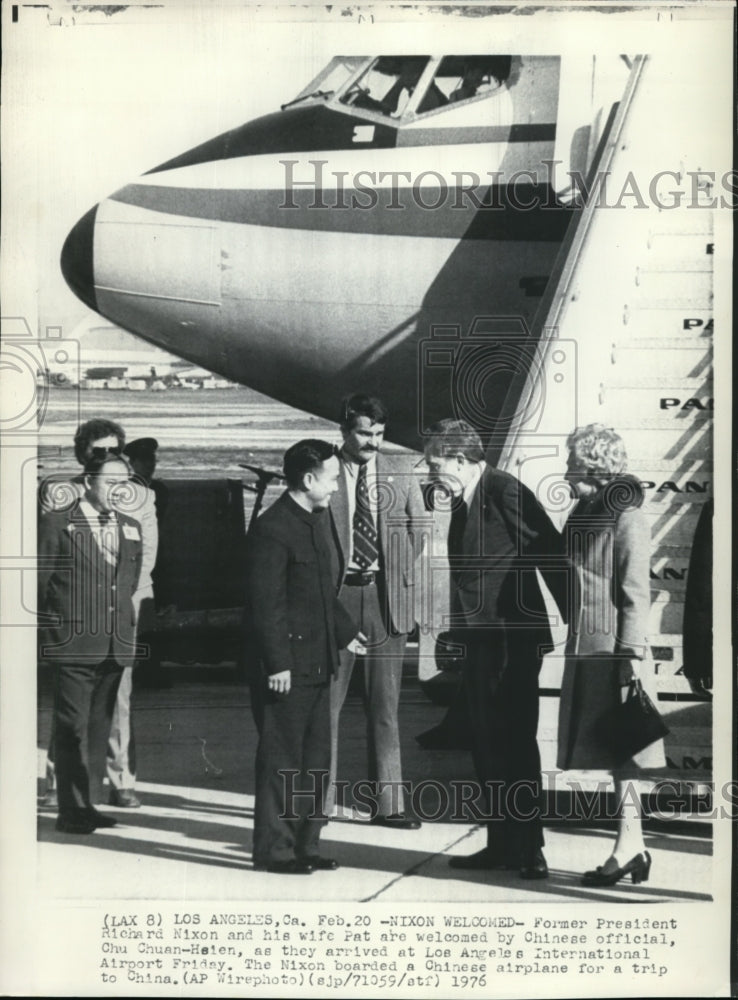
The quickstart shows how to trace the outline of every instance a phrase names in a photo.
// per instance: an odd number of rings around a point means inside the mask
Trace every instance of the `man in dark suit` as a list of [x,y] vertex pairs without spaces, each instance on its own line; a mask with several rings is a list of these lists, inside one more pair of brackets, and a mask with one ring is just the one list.
[[40,518],[38,542],[38,609],[41,616],[40,655],[55,664],[54,737],[58,803],[57,831],[85,835],[98,827],[114,825],[114,821],[95,810],[92,803],[99,800],[112,716],[122,672],[136,660],[134,597],[141,569],[142,545],[139,522],[115,510],[117,498],[128,491],[130,469],[125,459],[107,453],[89,460],[84,467],[83,493],[67,511],[51,511]]
[[338,664],[338,648],[348,645],[357,650],[355,625],[336,597],[332,568],[331,542],[326,509],[338,485],[339,465],[334,446],[319,440],[304,440],[294,445],[284,455],[284,471],[288,489],[256,522],[248,538],[246,562],[248,623],[260,657],[260,672],[251,689],[260,737],[257,751],[253,854],[255,868],[283,874],[310,874],[315,870],[332,870],[338,867],[335,860],[319,856],[318,842],[324,822],[323,789],[330,759],[329,680]]
[[[399,829],[418,829],[420,822],[404,812],[398,715],[403,660],[407,637],[414,624],[414,559],[422,520],[428,521],[418,475],[414,471],[412,461],[404,456],[387,456],[379,453],[388,416],[380,400],[359,393],[344,401],[341,417],[343,441],[338,491],[330,509],[339,561],[338,578],[340,598],[369,641],[364,662],[364,700],[367,719],[368,780],[377,784],[375,823]],[[339,718],[347,693],[356,657],[348,649],[341,653],[339,667],[331,688],[332,754],[327,809],[330,816],[335,810],[335,782],[337,770]]]
[[[120,680],[110,731],[107,756],[107,770],[110,804],[123,808],[139,808],[141,803],[135,791],[136,771],[136,751],[131,705],[133,668],[125,668]],[[154,490],[149,488],[145,479],[138,475],[126,486],[125,511],[139,523],[141,531],[142,555],[138,586],[133,600],[139,631],[151,626],[154,610],[152,575],[156,559],[158,543],[157,502]],[[74,452],[77,460],[83,468],[89,459],[126,454],[133,465],[129,450],[131,445],[125,447],[125,432],[117,422],[104,418],[94,418],[81,424],[74,435]],[[70,478],[65,474],[50,476],[42,485],[40,496],[41,517],[50,511],[63,511],[84,494],[84,474]],[[56,808],[57,802],[52,731],[47,762],[47,789],[42,804],[48,808]],[[94,793],[102,795],[102,787]],[[155,443],[154,439],[140,439]]]
[[426,431],[426,460],[432,479],[443,484],[454,498],[449,535],[449,556],[451,572],[451,635],[463,655],[462,683],[471,729],[472,753],[487,812],[487,846],[476,854],[450,858],[451,867],[466,869],[518,868],[524,878],[546,878],[548,871],[542,850],[543,836],[540,815],[541,773],[537,741],[538,709],[538,675],[543,654],[553,646],[544,600],[537,580],[536,569],[554,570],[563,568],[563,549],[560,535],[532,493],[513,476],[485,465],[482,442],[472,427],[463,420],[443,420]]

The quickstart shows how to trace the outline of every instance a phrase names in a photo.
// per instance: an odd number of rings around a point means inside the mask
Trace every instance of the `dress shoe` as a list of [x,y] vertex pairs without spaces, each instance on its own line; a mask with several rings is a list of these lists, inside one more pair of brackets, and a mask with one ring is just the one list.
[[117,789],[113,788],[110,792],[109,800],[109,804],[121,808],[141,808],[141,802],[134,792],[129,789]]
[[68,816],[58,815],[56,822],[56,830],[62,833],[80,835],[91,834],[96,828],[95,820],[87,814],[82,814],[78,816]]
[[86,813],[92,823],[94,823],[96,828],[110,828],[117,825],[117,821],[112,817],[102,813],[93,808]]
[[282,861],[272,861],[268,862],[264,865],[255,865],[256,870],[265,870],[270,873],[279,874],[302,875],[310,875],[313,871],[313,866],[306,860],[302,860],[293,858]]
[[299,860],[310,866],[313,870],[320,871],[331,871],[339,868],[339,864],[335,859],[325,857],[318,855],[308,855]]
[[421,826],[420,821],[403,813],[397,813],[386,815],[377,815],[370,820],[371,824],[395,829],[410,830],[418,830]]
[[549,871],[546,860],[541,850],[537,849],[533,854],[523,858],[519,872],[521,878],[528,879],[544,879],[548,877]]
[[516,866],[509,861],[504,855],[498,855],[488,848],[484,848],[473,854],[465,856],[453,856],[449,858],[449,866],[456,869],[465,870],[506,870]]
[[596,870],[585,872],[582,878],[582,884],[590,886],[611,886],[630,873],[633,885],[648,881],[650,875],[651,859],[651,854],[647,850],[636,855],[624,865],[607,872],[604,870],[604,866],[598,866]]

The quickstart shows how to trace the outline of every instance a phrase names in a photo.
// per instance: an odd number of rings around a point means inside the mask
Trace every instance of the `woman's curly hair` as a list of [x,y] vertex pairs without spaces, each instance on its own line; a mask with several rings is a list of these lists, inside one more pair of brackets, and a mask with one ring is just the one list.
[[592,474],[609,477],[623,473],[627,468],[627,453],[621,437],[611,428],[599,423],[593,423],[576,428],[568,437],[566,443],[568,449],[574,457],[579,468]]

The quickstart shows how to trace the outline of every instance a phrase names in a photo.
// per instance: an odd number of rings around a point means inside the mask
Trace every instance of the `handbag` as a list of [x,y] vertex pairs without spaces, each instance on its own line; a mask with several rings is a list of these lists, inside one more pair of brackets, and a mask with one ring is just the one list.
[[636,677],[631,680],[625,700],[599,718],[599,724],[602,736],[615,755],[616,764],[622,764],[640,751],[668,734],[669,730],[655,705],[643,688],[640,679]]

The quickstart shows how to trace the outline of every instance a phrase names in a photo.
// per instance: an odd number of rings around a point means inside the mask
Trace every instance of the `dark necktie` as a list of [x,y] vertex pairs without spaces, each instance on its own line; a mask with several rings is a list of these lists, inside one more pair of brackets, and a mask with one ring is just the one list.
[[362,570],[366,570],[376,562],[378,555],[377,532],[370,504],[367,480],[367,468],[366,464],[359,465],[356,490],[356,503],[353,520],[353,538],[354,560],[357,566]]
[[448,535],[448,551],[451,556],[461,554],[464,531],[466,526],[467,518],[467,508],[465,503],[461,497],[455,499],[450,521]]

